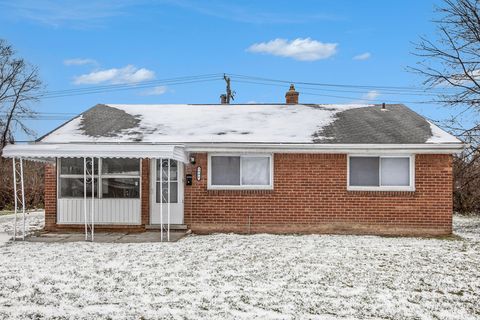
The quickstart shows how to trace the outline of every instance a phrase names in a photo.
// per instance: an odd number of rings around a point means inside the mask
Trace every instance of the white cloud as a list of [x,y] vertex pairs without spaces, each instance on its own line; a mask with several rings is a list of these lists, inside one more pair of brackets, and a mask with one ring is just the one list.
[[157,86],[142,92],[142,95],[161,95],[165,94],[168,90],[169,89],[165,86]]
[[73,58],[71,59],[67,59],[63,61],[64,65],[68,66],[81,65],[98,65],[98,63],[97,61],[93,59],[83,58]]
[[379,91],[375,90],[370,90],[362,95],[358,100],[351,101],[350,103],[355,104],[362,104],[374,102],[381,94]]
[[286,39],[277,38],[268,42],[255,43],[248,48],[247,51],[257,53],[271,54],[277,56],[287,57],[302,61],[312,61],[326,59],[336,54],[338,43],[325,43],[309,38],[304,39],[300,38],[290,41]]
[[136,83],[153,79],[155,77],[155,73],[153,71],[143,68],[138,68],[132,65],[128,65],[122,68],[115,68],[103,70],[96,71],[86,74],[78,76],[74,78],[74,84],[91,84],[108,83],[115,84]]
[[377,90],[372,90],[366,93],[362,96],[362,100],[374,100],[381,95],[380,94]]
[[367,59],[371,58],[371,53],[367,52],[364,53],[360,54],[359,54],[353,57],[353,60],[369,60]]

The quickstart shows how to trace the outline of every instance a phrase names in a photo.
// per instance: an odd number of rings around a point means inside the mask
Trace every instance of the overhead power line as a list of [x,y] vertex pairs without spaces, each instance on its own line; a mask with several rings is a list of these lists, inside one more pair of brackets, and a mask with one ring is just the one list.
[[143,89],[155,87],[161,85],[166,85],[170,86],[186,84],[204,82],[221,81],[217,78],[201,78],[203,79],[176,81],[160,81],[153,83],[149,84],[139,83],[127,85],[102,88],[88,88],[88,90],[60,93],[46,93],[40,96],[41,99],[46,99],[64,97],[76,96],[92,94],[109,92],[130,90]]
[[426,90],[422,88],[402,86],[366,85],[341,84],[337,83],[323,83],[278,79],[237,74],[211,73],[213,74],[207,74],[188,76],[169,78],[141,82],[137,83],[119,84],[92,86],[81,88],[48,91],[42,94],[40,98],[46,99],[111,92],[129,90],[144,89],[162,85],[178,85],[223,80],[226,74],[233,80],[238,82],[253,81],[257,84],[266,85],[269,83],[274,84],[281,85],[293,83],[298,87],[303,86],[304,89],[319,91],[324,91],[354,93],[367,93],[363,90],[374,90],[381,91],[382,94],[397,95],[422,96],[436,96],[439,90],[446,92],[448,88]]
[[217,73],[219,74],[207,74],[199,75],[168,78],[153,80],[131,83],[124,83],[107,85],[91,86],[80,88],[69,89],[48,91],[43,94],[46,95],[51,95],[72,93],[88,91],[93,90],[100,90],[104,89],[106,90],[118,88],[125,88],[134,87],[140,85],[158,85],[171,82],[177,82],[193,80],[218,79],[222,78],[223,74]]
[[[315,86],[337,87],[348,88],[355,88],[377,90],[388,90],[410,92],[425,92],[428,91],[424,88],[403,86],[396,86],[374,85],[359,85],[349,84],[327,83],[309,82],[290,80],[278,79],[274,79],[262,77],[245,75],[237,74],[227,74],[233,78],[239,78],[272,82],[291,84],[291,83],[295,84]],[[437,89],[429,89],[429,91],[434,90],[440,90],[444,91],[449,88],[439,88]]]
[[[312,90],[312,88],[297,86],[296,89],[300,89],[299,93],[307,95],[319,96],[332,98],[343,99],[353,101],[361,101],[373,103],[378,99],[371,99],[359,97],[345,96],[336,95],[322,94],[317,92],[313,92],[305,91],[302,89]],[[430,101],[418,101],[398,100],[386,99],[382,99],[381,98],[382,102],[391,103],[407,103],[414,104],[421,103],[419,104],[431,103],[436,102],[432,100]],[[267,83],[252,81],[236,80],[237,82],[250,84],[261,85],[274,86],[278,86],[285,87],[282,85]],[[365,91],[359,93],[365,94]],[[349,92],[347,91],[341,91],[344,92]]]
[[[370,86],[360,85],[310,82],[277,79],[237,74],[211,73],[213,74],[206,74],[168,78],[137,83],[104,85],[70,89],[49,91],[42,94],[40,98],[47,99],[112,92],[150,88],[161,85],[166,85],[171,86],[206,82],[223,81],[227,77],[238,83],[267,86],[286,87],[287,84],[294,83],[301,94],[307,95],[372,103],[379,101],[390,103],[402,103],[417,104],[436,103],[436,101],[413,101],[390,99],[372,99],[361,97],[354,97],[344,94],[366,94],[372,90],[376,90],[379,94],[388,95],[430,97],[438,96],[437,94],[420,88],[401,86]],[[67,120],[77,115],[76,113],[58,112],[39,112],[32,114],[18,115],[17,118],[28,120]],[[6,112],[0,112],[0,116],[8,114]],[[330,92],[338,93],[340,94],[329,94]]]

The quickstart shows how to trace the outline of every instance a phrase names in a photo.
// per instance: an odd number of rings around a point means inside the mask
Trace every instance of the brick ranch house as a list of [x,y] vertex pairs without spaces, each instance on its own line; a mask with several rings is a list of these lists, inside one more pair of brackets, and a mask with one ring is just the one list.
[[460,152],[464,146],[461,142],[403,105],[340,105],[298,104],[298,94],[292,86],[286,94],[286,104],[186,105],[96,105],[33,143],[26,145],[9,145],[4,150],[4,156],[46,161],[45,182],[45,229],[51,231],[83,229],[86,221],[94,219],[96,229],[141,231],[168,223],[172,229],[186,227],[197,233],[227,232],[250,233],[339,233],[405,235],[449,235],[452,231],[452,154]]

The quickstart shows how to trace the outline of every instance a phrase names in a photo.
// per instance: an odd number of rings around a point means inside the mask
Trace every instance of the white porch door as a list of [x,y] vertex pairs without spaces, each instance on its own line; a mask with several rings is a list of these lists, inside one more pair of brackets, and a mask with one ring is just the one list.
[[[163,216],[163,223],[165,226],[168,222],[168,200],[170,203],[170,224],[183,224],[184,210],[184,198],[183,175],[183,164],[171,159],[170,160],[170,194],[168,194],[168,159],[156,159],[150,163],[150,224],[155,225],[160,224],[161,205],[162,206]],[[161,201],[162,197],[160,195],[161,189],[163,193],[163,201]]]

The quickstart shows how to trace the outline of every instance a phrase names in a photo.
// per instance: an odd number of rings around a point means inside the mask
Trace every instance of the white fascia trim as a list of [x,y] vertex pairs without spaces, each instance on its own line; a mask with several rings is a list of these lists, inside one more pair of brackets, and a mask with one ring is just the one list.
[[184,146],[180,145],[126,144],[45,144],[40,143],[36,144],[16,144],[8,145],[4,148],[2,156],[7,158],[20,157],[28,159],[35,158],[52,158],[75,157],[119,158],[169,158],[180,161],[184,163],[188,163],[188,158],[186,154]]
[[375,154],[380,154],[384,153],[389,154],[395,153],[406,154],[413,154],[417,153],[428,154],[457,154],[463,151],[466,145],[462,144],[455,144],[451,143],[447,144],[278,144],[222,143],[190,143],[186,145],[186,152],[219,152],[256,153],[341,153],[348,154],[352,153]]

